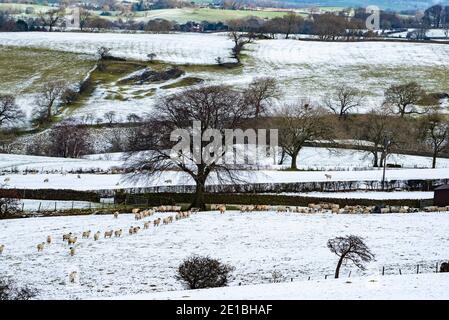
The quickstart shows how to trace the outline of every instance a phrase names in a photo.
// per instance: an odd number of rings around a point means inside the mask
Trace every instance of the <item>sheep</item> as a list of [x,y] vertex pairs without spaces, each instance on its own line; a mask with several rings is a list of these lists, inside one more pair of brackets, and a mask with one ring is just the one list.
[[113,234],[113,230],[109,230],[111,231],[106,231],[104,234],[104,238],[111,238]]
[[224,214],[226,210],[226,206],[224,205],[220,206],[218,209],[220,212],[220,214]]
[[138,208],[134,208],[133,210],[132,208],[132,213],[135,214],[139,213],[140,209]]
[[159,226],[160,222],[161,222],[161,218],[157,218],[159,219],[155,219],[153,222],[153,223],[155,227]]
[[39,244],[38,243],[37,248],[38,252],[42,252],[44,249],[45,243],[43,242]]
[[115,237],[121,237],[122,233],[122,229],[118,229],[120,230],[116,230],[114,233]]
[[68,240],[72,235],[71,231],[70,233],[66,234],[63,235],[63,242],[68,241]]
[[10,180],[10,178],[8,177],[4,179],[4,182],[9,182]]
[[115,213],[114,211],[114,215],[113,213],[115,219],[117,219],[119,215],[119,213],[117,210]]
[[77,276],[77,272],[75,271],[74,271],[70,273],[69,276],[69,283],[75,283],[76,281]]
[[5,247],[2,243],[2,245],[0,245],[0,256],[3,252]]
[[139,213],[135,213],[135,220],[137,221],[142,219],[142,215]]
[[151,222],[147,221],[149,222],[145,222],[144,225],[144,229],[149,229]]
[[100,237],[101,234],[100,231],[97,231],[94,235],[94,241],[98,241]]
[[130,235],[134,234],[134,228],[132,225],[129,229],[129,235]]
[[70,256],[74,256],[75,255],[76,251],[75,247],[70,247]]
[[46,243],[47,241],[47,243],[49,246],[52,242],[52,238],[49,234],[47,237]]
[[68,243],[69,245],[74,244],[77,242],[77,237],[71,237],[68,239]]
[[49,181],[49,179],[47,177],[45,180],[44,178],[44,183],[48,183]]
[[332,175],[328,174],[325,174],[326,181],[327,180],[331,180],[332,179]]
[[136,234],[137,234],[140,229],[140,227],[134,227],[133,229],[133,233]]
[[81,177],[78,173],[77,178],[80,179],[81,179]]
[[278,213],[283,212],[287,212],[287,210],[288,212],[287,207],[283,206],[279,206],[278,208],[277,206],[277,211]]
[[82,233],[82,238],[84,239],[86,238],[87,240],[90,236],[91,232],[90,230],[88,231],[86,231]]

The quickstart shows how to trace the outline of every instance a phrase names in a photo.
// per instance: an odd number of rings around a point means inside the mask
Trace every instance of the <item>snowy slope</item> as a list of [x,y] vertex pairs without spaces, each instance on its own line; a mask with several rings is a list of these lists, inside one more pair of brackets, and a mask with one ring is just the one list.
[[[243,214],[236,212],[227,212],[222,216],[217,211],[197,214],[169,225],[140,231],[137,235],[128,236],[127,229],[131,226],[144,226],[142,221],[136,222],[133,215],[122,215],[116,220],[111,215],[59,217],[0,220],[0,243],[5,245],[5,250],[0,257],[0,273],[15,278],[21,283],[27,283],[40,290],[39,298],[59,298],[64,299],[121,296],[148,293],[154,291],[182,290],[183,286],[175,279],[176,269],[183,259],[192,254],[210,255],[236,267],[230,286],[269,283],[272,278],[272,271],[278,271],[286,281],[312,280],[324,280],[324,276],[333,274],[337,259],[326,246],[327,240],[336,236],[351,234],[363,236],[367,244],[376,255],[376,261],[368,265],[367,271],[362,274],[350,265],[342,267],[342,277],[347,277],[352,270],[351,278],[366,275],[378,275],[384,265],[386,275],[398,274],[399,267],[404,275],[416,272],[416,265],[420,264],[422,273],[434,272],[436,264],[448,259],[447,248],[449,221],[449,213],[388,214],[384,215],[278,214],[271,212]],[[82,230],[103,231],[123,229],[125,233],[122,238],[102,239],[96,242],[92,239],[80,239]],[[67,244],[62,243],[62,233],[73,232],[79,236],[76,256],[70,257]],[[35,246],[46,239],[47,235],[53,236],[54,243],[38,254]],[[67,284],[68,274],[76,270],[79,275],[79,284]]]
[[307,281],[243,286],[197,290],[162,292],[128,296],[121,296],[113,298],[119,300],[219,300],[310,300],[383,300],[434,300],[449,299],[447,288],[449,284],[449,274],[437,273],[431,274],[384,276],[375,276],[356,278]]

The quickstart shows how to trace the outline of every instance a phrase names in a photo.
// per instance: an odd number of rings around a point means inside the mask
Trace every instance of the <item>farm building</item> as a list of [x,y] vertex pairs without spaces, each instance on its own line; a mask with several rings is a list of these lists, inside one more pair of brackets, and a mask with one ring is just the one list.
[[443,185],[439,187],[437,187],[434,191],[434,205],[442,207],[443,206],[448,206],[449,204],[449,184],[447,185]]

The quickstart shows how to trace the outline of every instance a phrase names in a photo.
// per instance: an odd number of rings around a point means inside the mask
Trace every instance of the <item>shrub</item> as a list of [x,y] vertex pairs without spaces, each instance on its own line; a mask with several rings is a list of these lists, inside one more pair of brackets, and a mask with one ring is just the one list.
[[37,291],[28,287],[25,287],[19,288],[10,281],[4,279],[0,279],[0,301],[3,300],[28,300],[36,296],[37,292]]
[[207,257],[196,256],[192,256],[183,261],[183,262],[178,269],[177,279],[185,283],[187,288],[192,289],[196,289],[220,287],[227,286],[229,274],[235,269],[232,266],[222,263],[218,260]]

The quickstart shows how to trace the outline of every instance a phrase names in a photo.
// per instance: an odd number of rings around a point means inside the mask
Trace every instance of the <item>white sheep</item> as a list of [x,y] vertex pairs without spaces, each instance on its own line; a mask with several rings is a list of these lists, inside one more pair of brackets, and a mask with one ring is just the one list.
[[2,254],[4,250],[5,246],[3,245],[4,244],[0,245],[0,254]]
[[42,252],[44,249],[45,243],[43,242],[39,244],[38,243],[37,248],[38,252]]

